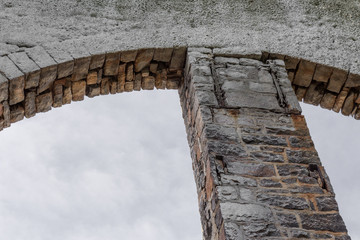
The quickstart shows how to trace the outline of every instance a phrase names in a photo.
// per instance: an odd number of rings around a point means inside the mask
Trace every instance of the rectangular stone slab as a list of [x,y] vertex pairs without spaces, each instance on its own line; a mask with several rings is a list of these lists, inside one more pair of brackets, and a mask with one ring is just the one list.
[[24,74],[20,71],[14,63],[6,56],[4,57],[0,57],[0,72],[2,72],[8,80],[9,88],[9,104],[12,105],[16,104],[24,100],[24,96],[25,78]]

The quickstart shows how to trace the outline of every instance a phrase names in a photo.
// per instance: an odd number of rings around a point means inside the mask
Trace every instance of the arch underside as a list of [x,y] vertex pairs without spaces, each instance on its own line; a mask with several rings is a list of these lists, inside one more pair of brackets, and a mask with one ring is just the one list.
[[[183,79],[186,55],[188,47],[158,48],[138,49],[98,54],[91,54],[74,59],[70,54],[63,52],[50,52],[38,46],[0,57],[0,129],[8,127],[13,123],[32,116],[75,101],[82,101],[86,95],[91,98],[96,96],[126,92],[157,89],[177,89]],[[237,48],[203,48],[203,52],[210,55],[243,58],[250,58],[265,61],[269,59],[279,59],[283,60],[294,90],[299,101],[315,105],[319,105],[323,108],[339,112],[347,116],[351,115],[356,119],[360,119],[360,76],[349,72],[349,71],[315,63],[304,59],[275,53],[241,51]]]

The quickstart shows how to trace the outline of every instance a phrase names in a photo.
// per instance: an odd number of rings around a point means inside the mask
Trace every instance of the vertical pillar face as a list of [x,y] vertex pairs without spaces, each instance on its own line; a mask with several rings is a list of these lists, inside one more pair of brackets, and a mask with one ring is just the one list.
[[265,64],[257,60],[242,58],[213,56],[211,49],[189,49],[185,69],[185,80],[179,90],[193,163],[194,174],[198,192],[199,204],[204,239],[238,240],[245,239],[329,239],[337,240],[350,239],[343,221],[339,213],[333,190],[315,149],[303,116],[289,81],[282,61],[269,61]]

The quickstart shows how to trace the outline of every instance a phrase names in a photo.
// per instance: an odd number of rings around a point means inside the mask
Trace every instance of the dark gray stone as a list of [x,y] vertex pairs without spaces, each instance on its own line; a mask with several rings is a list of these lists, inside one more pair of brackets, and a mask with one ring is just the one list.
[[259,163],[249,163],[233,162],[229,162],[227,167],[229,172],[232,173],[236,174],[253,176],[260,177],[269,177],[274,176],[276,175],[274,167],[272,165],[268,165]]
[[327,197],[318,197],[316,198],[317,206],[320,211],[339,211],[337,203],[334,197],[328,196],[330,197],[325,196]]
[[342,232],[347,232],[347,230],[344,224],[343,220],[339,214],[300,214],[302,225],[304,229],[321,231]]
[[316,151],[297,150],[287,150],[286,152],[288,157],[288,161],[292,163],[307,164],[313,163],[321,165],[320,160]]
[[257,196],[258,202],[259,202],[274,206],[280,207],[288,209],[293,209],[300,210],[309,209],[309,206],[305,198],[295,197],[276,195],[260,194]]
[[268,145],[283,146],[287,146],[287,143],[286,138],[278,136],[260,135],[244,135],[243,134],[242,139],[246,144],[251,144]]

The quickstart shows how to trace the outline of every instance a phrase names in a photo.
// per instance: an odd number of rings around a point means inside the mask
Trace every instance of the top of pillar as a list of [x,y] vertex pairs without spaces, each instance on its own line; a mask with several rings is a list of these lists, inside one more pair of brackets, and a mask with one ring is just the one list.
[[134,1],[112,0],[0,0],[0,56],[37,46],[41,46],[50,52],[67,52],[75,58],[101,52],[156,47],[189,46],[230,47],[235,46],[251,51],[265,51],[293,56],[344,69],[356,74],[360,74],[360,3],[356,0],[250,0],[225,0],[221,1],[209,0],[182,1],[174,0],[140,0]]

